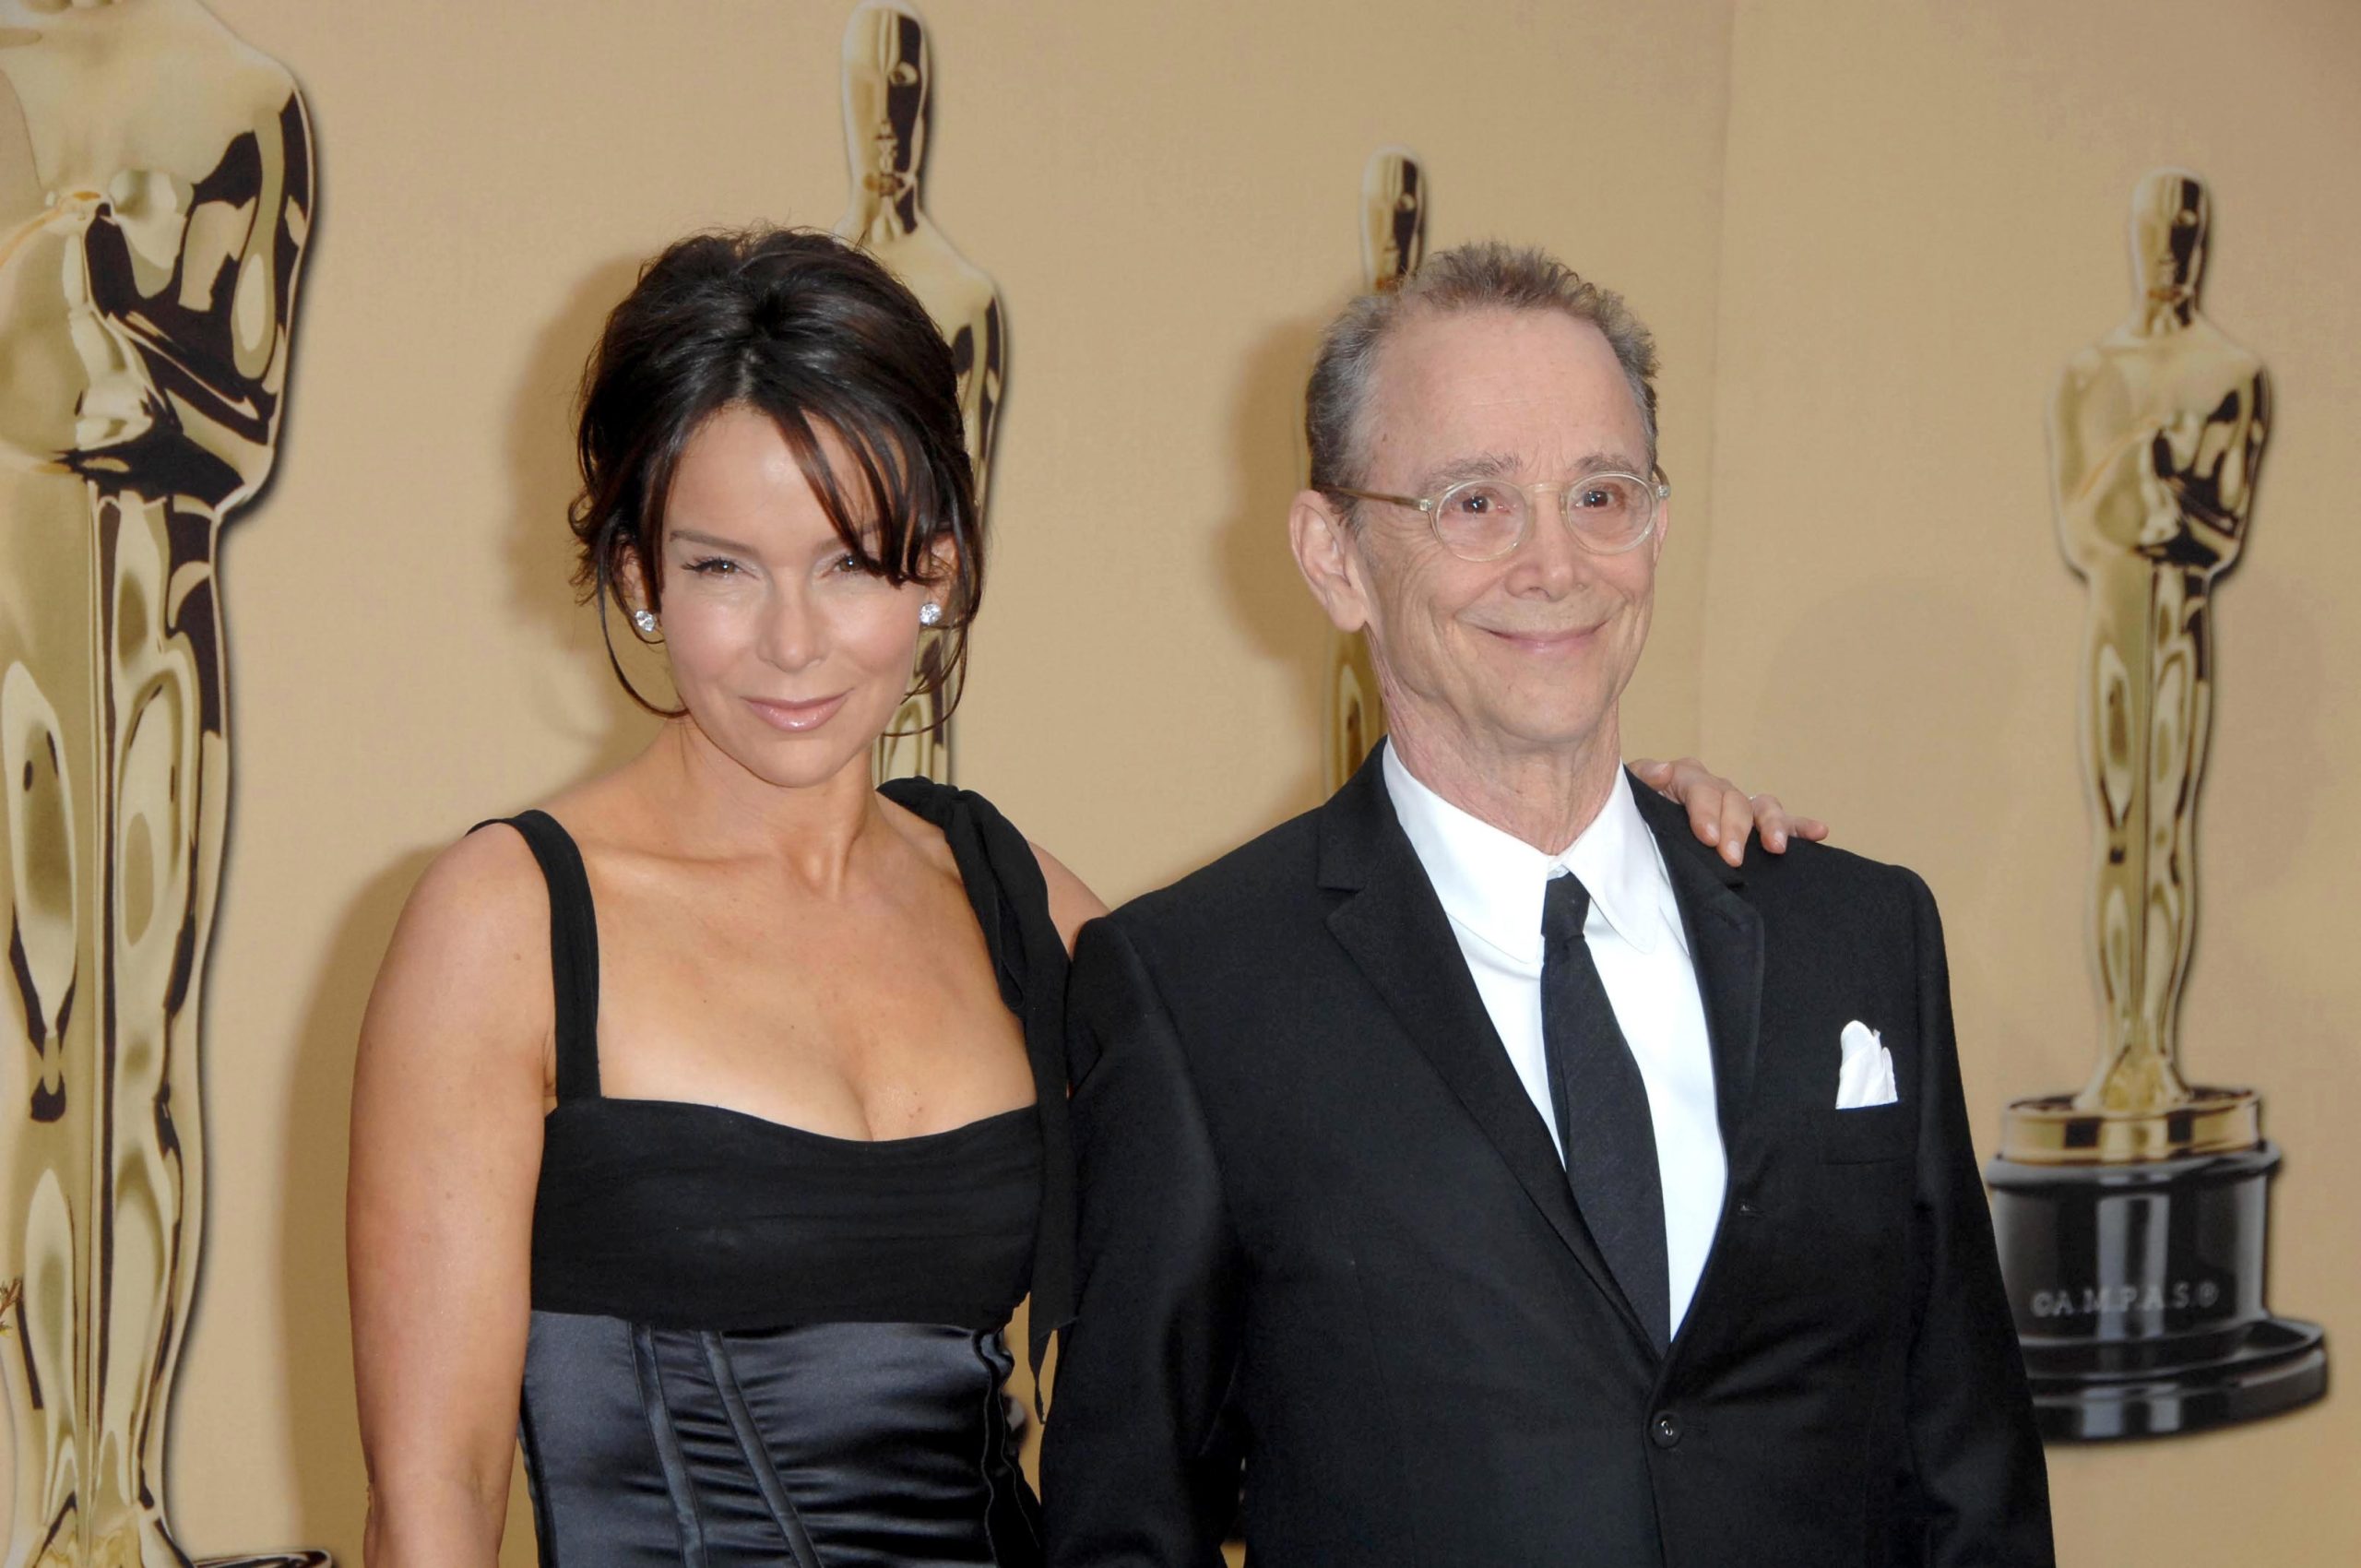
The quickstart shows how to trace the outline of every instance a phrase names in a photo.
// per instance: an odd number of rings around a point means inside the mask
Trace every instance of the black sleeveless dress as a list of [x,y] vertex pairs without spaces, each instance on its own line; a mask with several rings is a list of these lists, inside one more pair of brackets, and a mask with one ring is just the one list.
[[1038,1104],[933,1134],[875,1143],[833,1138],[711,1105],[601,1097],[597,1055],[598,955],[595,916],[578,849],[554,819],[535,811],[509,820],[531,847],[550,885],[558,1104],[548,1115],[532,1234],[531,1320],[519,1426],[544,1568],[918,1565],[1028,1565],[1043,1561],[1036,1503],[1019,1471],[1002,1388],[1014,1365],[1000,1331],[1031,1287],[1035,1365],[1071,1294],[1072,1206],[1061,1015],[1065,960],[1038,864],[1024,839],[980,797],[921,780],[893,780],[884,792],[944,831],[993,958],[1003,999],[1024,1022]]

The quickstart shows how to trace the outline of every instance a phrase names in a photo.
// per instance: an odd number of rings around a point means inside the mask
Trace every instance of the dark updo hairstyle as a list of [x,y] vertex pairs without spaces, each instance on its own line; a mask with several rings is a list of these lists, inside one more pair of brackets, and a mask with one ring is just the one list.
[[[690,438],[709,416],[737,405],[772,420],[845,545],[864,568],[896,586],[926,577],[938,542],[952,540],[956,563],[943,596],[944,658],[922,659],[911,696],[943,694],[939,711],[947,718],[964,684],[967,630],[981,597],[983,564],[980,523],[951,351],[920,303],[874,258],[829,234],[811,230],[757,229],[692,236],[671,245],[645,268],[633,291],[611,314],[584,378],[576,446],[583,487],[568,512],[580,551],[575,583],[597,605],[611,667],[635,702],[668,718],[635,689],[614,653],[607,603],[624,611],[622,566],[637,562],[648,610],[661,610],[661,526],[675,471]],[[823,427],[843,443],[852,472],[832,472],[819,443]]]

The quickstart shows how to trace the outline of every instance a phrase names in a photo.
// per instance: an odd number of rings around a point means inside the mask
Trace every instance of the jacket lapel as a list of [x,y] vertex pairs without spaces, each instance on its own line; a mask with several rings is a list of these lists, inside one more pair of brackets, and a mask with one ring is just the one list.
[[1717,1116],[1726,1147],[1735,1158],[1738,1128],[1751,1096],[1759,1042],[1763,969],[1762,925],[1760,915],[1736,890],[1743,885],[1742,875],[1693,837],[1684,809],[1634,779],[1631,785],[1643,818],[1657,839],[1683,919],[1701,993],[1714,1064]]
[[1376,751],[1322,812],[1320,875],[1323,886],[1351,894],[1328,917],[1332,932],[1497,1151],[1548,1222],[1605,1296],[1615,1303],[1642,1344],[1646,1336],[1575,1208],[1561,1163],[1547,1125],[1509,1061],[1459,950],[1447,917],[1394,814]]

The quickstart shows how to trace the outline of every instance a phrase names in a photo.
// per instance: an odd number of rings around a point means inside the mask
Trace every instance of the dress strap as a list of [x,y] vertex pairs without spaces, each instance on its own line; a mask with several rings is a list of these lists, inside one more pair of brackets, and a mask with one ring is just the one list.
[[597,1038],[599,972],[596,914],[579,848],[563,826],[547,813],[534,809],[500,820],[517,831],[536,857],[547,884],[550,906],[551,963],[554,999],[556,1098],[559,1104],[600,1096]]
[[1022,1021],[1035,1083],[1037,1112],[1043,1142],[1044,1182],[1031,1278],[1028,1356],[1038,1377],[1053,1336],[1070,1326],[1078,1289],[1075,1239],[1077,1206],[1068,1111],[1066,1039],[1063,1007],[1068,967],[1068,952],[1050,911],[1046,884],[1038,860],[1026,837],[981,795],[924,778],[906,778],[884,781],[879,792],[941,828],[953,852],[993,958],[1004,998]]

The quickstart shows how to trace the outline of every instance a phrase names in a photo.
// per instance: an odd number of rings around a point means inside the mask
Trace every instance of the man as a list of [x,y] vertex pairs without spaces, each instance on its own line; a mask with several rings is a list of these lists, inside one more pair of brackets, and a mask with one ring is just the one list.
[[1289,519],[1298,564],[1338,628],[1367,632],[1392,738],[1328,804],[1083,931],[1070,994],[1084,1288],[1062,1360],[1044,1467],[1054,1563],[1211,1564],[1240,1493],[1249,1557],[1264,1562],[1716,1567],[2050,1562],[2046,1483],[1963,1109],[1936,909],[1915,875],[1806,843],[1732,871],[1619,766],[1618,703],[1643,646],[1669,514],[1655,456],[1652,341],[1621,303],[1538,253],[1478,244],[1434,257],[1398,292],[1360,300],[1329,330],[1307,396],[1313,472]]

